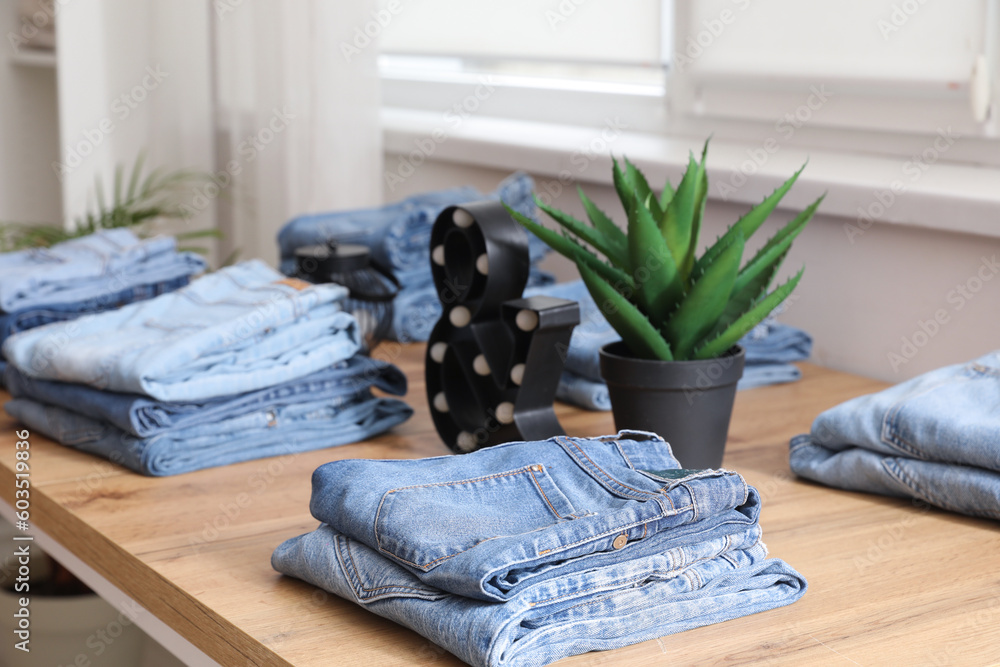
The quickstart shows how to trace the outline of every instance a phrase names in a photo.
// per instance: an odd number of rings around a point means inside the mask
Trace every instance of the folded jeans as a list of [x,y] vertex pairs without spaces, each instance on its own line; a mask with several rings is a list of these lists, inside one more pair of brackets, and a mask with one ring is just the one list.
[[653,434],[623,430],[616,436],[508,443],[464,455],[409,461],[334,461],[315,470],[311,511],[322,523],[316,531],[283,542],[271,556],[274,569],[311,583],[414,630],[473,665],[540,665],[577,653],[612,648],[789,604],[806,592],[803,577],[779,559],[767,560],[759,526],[760,494],[729,470],[681,470],[666,443]]
[[308,582],[411,629],[443,647],[467,663],[484,667],[543,665],[568,656],[590,651],[615,649],[646,640],[787,605],[799,599],[806,591],[805,579],[781,560],[768,558],[756,525],[739,534],[730,534],[640,558],[626,560],[604,568],[587,568],[531,585],[503,604],[454,595],[431,587],[391,559],[324,524],[313,532],[284,542],[271,557],[275,570]]
[[114,228],[60,243],[48,248],[34,248],[0,255],[0,309],[9,313],[49,304],[70,303],[96,298],[137,285],[148,284],[169,280],[182,275],[192,275],[203,271],[206,265],[203,259],[193,253],[177,252],[173,237],[157,237],[140,240],[127,228]]
[[142,474],[153,476],[167,476],[272,456],[315,450],[359,441],[385,431],[409,418],[413,411],[407,404],[395,399],[373,397],[367,390],[356,394],[259,410],[215,423],[209,428],[197,428],[193,434],[186,434],[183,429],[144,439],[134,437],[107,423],[98,421],[68,410],[25,399],[14,399],[5,405],[6,411],[31,429],[75,449],[100,456]]
[[441,457],[412,461],[340,460],[323,465],[313,473],[312,516],[407,568],[427,584],[458,595],[485,600],[506,600],[530,583],[582,567],[629,544],[650,542],[657,534],[754,503],[747,486],[739,474],[723,470],[681,471],[667,443],[653,434],[625,431],[616,436],[597,439],[558,437],[544,441],[506,443],[459,457]]
[[5,357],[27,375],[40,379],[87,384],[102,390],[144,394],[162,401],[195,401],[257,390],[305,376],[351,357],[359,348],[357,323],[339,304],[348,291],[339,285],[311,285],[282,276],[256,259],[204,276],[183,289],[110,311],[15,334],[2,345]]
[[818,415],[809,434],[794,437],[790,443],[790,468],[800,476],[838,488],[914,498],[947,510],[1000,520],[1000,351],[994,351],[966,364],[953,365],[932,371],[877,393],[855,398]]
[[139,438],[148,438],[165,433],[183,433],[188,437],[200,436],[199,427],[211,427],[218,422],[255,411],[275,409],[302,402],[332,399],[355,394],[372,386],[391,394],[401,396],[406,393],[407,380],[399,369],[385,362],[359,355],[304,377],[283,384],[233,396],[225,396],[198,402],[170,402],[154,400],[142,395],[102,391],[86,385],[39,380],[26,376],[13,366],[7,368],[3,377],[12,398],[24,398],[72,411],[112,425],[124,432]]
[[62,322],[72,320],[82,316],[116,309],[128,304],[149,299],[184,287],[190,283],[190,275],[184,274],[167,280],[150,284],[135,285],[119,291],[74,302],[49,304],[29,307],[10,313],[0,313],[0,344],[13,334],[55,322]]

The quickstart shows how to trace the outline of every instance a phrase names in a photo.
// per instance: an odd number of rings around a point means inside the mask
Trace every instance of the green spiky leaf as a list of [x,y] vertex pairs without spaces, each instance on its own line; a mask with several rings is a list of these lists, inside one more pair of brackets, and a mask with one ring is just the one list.
[[741,272],[749,275],[755,268],[762,264],[766,265],[774,261],[777,256],[784,254],[790,246],[792,242],[805,227],[813,216],[826,195],[824,194],[791,220],[762,246],[756,254],[747,264]]
[[716,243],[707,250],[699,261],[699,265],[712,261],[715,255],[722,250],[728,242],[727,236],[734,234],[738,230],[746,240],[751,237],[773,211],[795,182],[805,167],[807,162],[785,182],[759,204],[749,211],[735,223],[718,239]]
[[705,141],[698,169],[694,199],[694,204],[690,237],[684,259],[680,269],[683,280],[689,281],[696,264],[696,253],[699,241],[701,225],[704,215],[708,191],[708,183],[705,165],[709,140]]
[[694,359],[707,359],[721,356],[757,325],[794,290],[803,275],[804,267],[791,279],[754,304],[749,310],[738,318],[718,336],[710,340],[706,344],[695,350]]
[[641,358],[669,361],[674,359],[669,345],[644,314],[599,276],[582,264],[577,264],[582,278],[595,302],[610,324],[621,336],[624,342],[633,354]]
[[682,269],[690,243],[699,176],[697,163],[691,154],[688,166],[674,196],[668,205],[661,220],[660,228],[663,236],[672,252],[676,265]]
[[578,185],[577,187],[578,193],[591,224],[600,232],[604,235],[608,242],[620,249],[622,253],[627,252],[627,240],[623,231],[588,197]]
[[636,285],[636,299],[653,321],[660,322],[664,321],[673,309],[684,291],[672,256],[649,210],[634,199],[629,213],[628,248],[632,271],[632,275]]
[[661,211],[665,211],[667,207],[675,195],[675,191],[668,178],[665,183],[660,195],[659,202]]
[[621,268],[628,269],[629,265],[624,248],[620,248],[606,238],[601,232],[564,212],[547,205],[535,195],[535,202],[537,206],[551,217],[564,228],[606,256],[612,263]]
[[627,273],[605,263],[578,243],[539,224],[503,203],[504,207],[515,220],[547,244],[551,248],[579,265],[584,265],[621,290],[630,292],[635,290],[635,283]]
[[631,203],[635,196],[635,192],[631,187],[624,173],[620,167],[616,159],[612,157],[612,164],[613,168],[612,173],[614,186],[626,215],[631,208]]
[[780,255],[774,262],[767,266],[762,266],[760,271],[756,271],[753,275],[741,273],[738,277],[728,303],[713,332],[708,335],[713,338],[724,330],[750,308],[756,301],[765,296],[787,253],[787,252]]
[[713,329],[726,308],[737,277],[744,247],[744,241],[741,235],[737,235],[730,243],[693,283],[689,292],[683,299],[675,312],[671,314],[664,326],[664,333],[677,359],[687,359],[696,345]]
[[634,192],[634,197],[639,201],[643,202],[649,210],[655,220],[660,221],[663,215],[663,211],[658,201],[652,191],[643,173],[633,164],[626,157],[624,160],[626,167],[624,174],[626,181]]

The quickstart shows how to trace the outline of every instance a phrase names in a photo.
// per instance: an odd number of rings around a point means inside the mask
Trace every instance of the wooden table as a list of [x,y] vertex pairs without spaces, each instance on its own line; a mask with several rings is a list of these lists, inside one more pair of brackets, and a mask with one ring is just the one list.
[[[436,436],[427,413],[422,376],[423,345],[383,349],[412,378],[408,399],[417,416],[388,435],[354,445],[258,461],[153,480],[31,435],[32,522],[117,587],[222,665],[460,665],[455,658],[416,634],[302,582],[280,576],[269,567],[270,553],[281,541],[317,527],[308,510],[311,472],[320,464],[338,458],[410,458],[448,453]],[[804,364],[802,382],[745,391],[738,394],[725,462],[758,488],[764,500],[761,522],[770,552],[796,567],[810,583],[805,598],[788,607],[678,634],[611,652],[585,654],[558,663],[569,665],[703,665],[707,664],[830,665],[985,665],[1000,660],[1000,526],[899,500],[833,490],[795,479],[788,471],[787,446],[790,436],[807,431],[816,414],[851,397],[885,387],[874,381]],[[559,405],[558,411],[568,434],[596,435],[614,432],[610,414],[586,412]],[[13,505],[15,423],[5,416],[0,429],[0,498]]]

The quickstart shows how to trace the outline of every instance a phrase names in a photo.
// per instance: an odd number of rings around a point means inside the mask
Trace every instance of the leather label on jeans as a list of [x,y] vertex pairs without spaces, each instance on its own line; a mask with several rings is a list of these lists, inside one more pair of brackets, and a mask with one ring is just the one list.
[[311,284],[305,281],[295,278],[286,278],[286,279],[275,281],[276,284],[282,284],[293,288],[299,291],[305,290],[311,286]]
[[677,468],[679,469],[657,470],[647,470],[643,471],[664,479],[681,479],[703,471],[700,469],[687,469]]

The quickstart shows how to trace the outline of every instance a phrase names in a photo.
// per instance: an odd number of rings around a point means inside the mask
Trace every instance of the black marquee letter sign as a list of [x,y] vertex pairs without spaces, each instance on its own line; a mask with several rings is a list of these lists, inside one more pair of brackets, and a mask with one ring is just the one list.
[[462,453],[508,441],[544,439],[564,433],[552,407],[572,329],[580,322],[577,302],[542,296],[521,298],[530,270],[527,232],[511,218],[499,202],[485,201],[445,209],[436,220],[431,235],[432,275],[444,310],[428,341],[425,368],[427,394],[433,421],[440,436],[452,450]]

